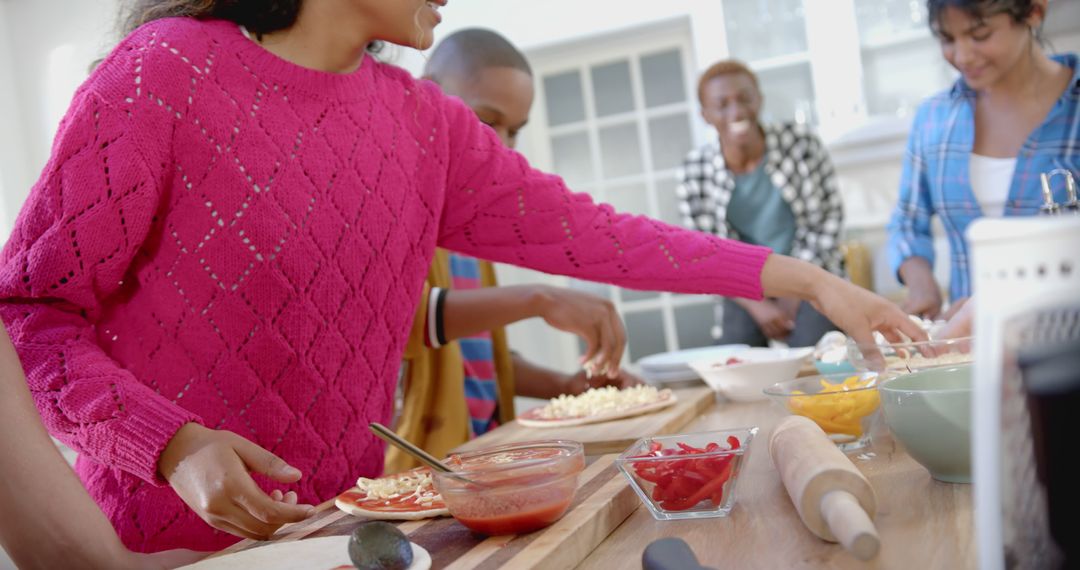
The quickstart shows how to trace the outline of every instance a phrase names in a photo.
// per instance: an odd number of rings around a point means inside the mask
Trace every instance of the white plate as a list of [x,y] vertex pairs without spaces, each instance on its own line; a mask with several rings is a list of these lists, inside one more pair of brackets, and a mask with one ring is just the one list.
[[692,369],[682,370],[656,372],[656,371],[642,369],[639,374],[645,381],[651,384],[662,384],[680,382],[686,382],[700,379],[700,375]]
[[643,371],[656,372],[671,372],[688,370],[690,362],[713,359],[719,359],[749,348],[744,344],[725,345],[695,348],[651,355],[640,359],[637,363]]
[[812,354],[813,347],[792,349],[751,348],[734,355],[742,362],[729,365],[725,365],[725,358],[695,361],[691,366],[699,373],[706,383],[732,401],[746,402],[768,399],[762,390],[774,383],[795,379],[802,365]]
[[[348,552],[349,536],[334,536],[274,543],[218,557],[207,559],[182,568],[193,570],[237,570],[246,569],[273,570],[291,570],[300,569],[329,570],[341,566],[353,567]],[[407,570],[430,570],[432,560],[428,552],[412,542],[413,562]]]

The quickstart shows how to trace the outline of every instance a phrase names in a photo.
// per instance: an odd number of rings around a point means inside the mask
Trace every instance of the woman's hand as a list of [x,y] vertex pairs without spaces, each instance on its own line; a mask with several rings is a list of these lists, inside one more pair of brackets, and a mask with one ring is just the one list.
[[975,303],[968,298],[961,303],[954,303],[954,310],[950,309],[951,316],[947,316],[948,321],[944,327],[937,333],[937,337],[944,339],[951,339],[972,336]]
[[901,333],[914,341],[926,341],[928,336],[922,329],[908,318],[907,314],[894,304],[875,294],[853,284],[814,265],[785,256],[773,254],[769,256],[762,270],[761,276],[764,294],[771,297],[797,297],[808,301],[834,324],[850,336],[860,345],[870,347],[876,346],[871,332],[880,331],[890,342],[902,342]]
[[315,512],[312,505],[297,505],[295,493],[283,494],[275,489],[273,496],[263,493],[248,472],[258,472],[284,484],[300,480],[302,474],[283,460],[252,442],[232,432],[209,429],[194,423],[188,423],[179,430],[159,457],[159,470],[183,501],[211,526],[238,536],[260,540],[268,538],[283,524],[303,520]]
[[906,313],[927,319],[934,320],[940,315],[943,301],[939,286],[933,276],[932,269],[928,262],[922,257],[912,257],[903,262],[899,270],[900,276],[907,288],[907,296],[901,306]]
[[869,291],[834,276],[835,281],[815,288],[814,298],[810,300],[814,307],[855,340],[860,346],[871,347],[875,345],[872,332],[879,331],[891,342],[904,342],[901,333],[913,341],[925,341],[928,337],[921,327],[914,323],[903,310],[887,300]]

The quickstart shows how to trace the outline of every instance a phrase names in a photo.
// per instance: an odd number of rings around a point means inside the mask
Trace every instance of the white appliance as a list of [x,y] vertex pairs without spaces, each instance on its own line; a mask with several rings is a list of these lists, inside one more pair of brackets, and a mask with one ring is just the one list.
[[[1020,363],[1031,351],[1080,339],[1080,216],[1064,215],[1023,218],[977,220],[969,229],[976,316],[974,330],[976,338],[975,387],[973,394],[973,456],[976,532],[980,568],[992,570],[1008,568],[1053,568],[1061,564],[1062,552],[1051,537],[1044,479],[1037,470],[1029,400]],[[1057,437],[1076,437],[1076,432]]]

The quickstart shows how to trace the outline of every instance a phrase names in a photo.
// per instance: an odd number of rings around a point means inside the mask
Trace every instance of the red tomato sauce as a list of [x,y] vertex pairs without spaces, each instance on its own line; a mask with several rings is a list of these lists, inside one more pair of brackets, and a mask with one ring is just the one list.
[[548,526],[560,518],[570,505],[572,496],[564,499],[524,511],[518,512],[495,514],[491,516],[455,517],[460,523],[476,532],[487,535],[524,534]]

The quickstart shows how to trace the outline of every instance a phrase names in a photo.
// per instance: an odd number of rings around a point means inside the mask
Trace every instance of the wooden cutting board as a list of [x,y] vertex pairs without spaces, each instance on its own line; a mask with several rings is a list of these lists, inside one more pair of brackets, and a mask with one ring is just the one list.
[[[614,463],[615,455],[605,455],[590,463],[579,477],[577,494],[567,513],[552,526],[527,535],[488,537],[475,534],[449,517],[397,523],[399,529],[431,555],[433,569],[535,569],[573,568],[583,560],[640,505],[640,501]],[[219,556],[285,542],[331,536],[347,535],[364,520],[341,512],[330,504],[325,504],[308,520],[283,527],[270,541],[260,542],[245,540],[215,555]]]
[[715,403],[715,392],[706,386],[674,390],[679,400],[675,405],[654,413],[609,422],[558,428],[531,428],[523,426],[515,421],[500,427],[461,446],[453,451],[467,451],[516,442],[545,439],[564,439],[582,442],[586,456],[613,453],[620,453],[641,437],[676,433]]

